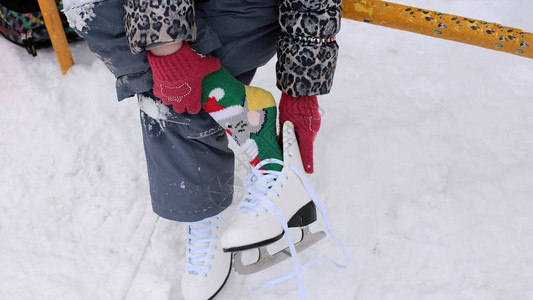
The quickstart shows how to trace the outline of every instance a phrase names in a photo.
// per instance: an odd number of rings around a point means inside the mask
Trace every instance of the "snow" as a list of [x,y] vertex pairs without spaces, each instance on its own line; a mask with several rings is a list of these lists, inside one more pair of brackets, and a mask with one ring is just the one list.
[[149,116],[153,119],[152,122],[157,121],[160,127],[165,127],[165,123],[158,121],[161,120],[167,120],[171,113],[168,107],[161,103],[152,101],[150,98],[140,94],[138,101],[138,107]]
[[76,29],[80,31],[84,30],[87,25],[87,22],[95,18],[93,11],[94,5],[96,2],[100,2],[103,0],[63,0],[63,12],[68,16],[68,20],[71,27]]
[[[533,63],[530,59],[361,23],[345,21],[338,39],[341,49],[333,93],[319,98],[323,113],[323,124],[315,145],[316,173],[309,180],[327,208],[338,238],[343,242],[351,259],[349,269],[339,270],[323,262],[304,272],[308,299],[533,299],[533,127]],[[179,299],[186,225],[158,218],[151,211],[136,99],[115,102],[114,79],[105,66],[90,54],[83,42],[71,46],[76,65],[63,77],[52,50],[41,50],[37,59],[0,38],[0,144],[0,299]],[[492,21],[532,31],[531,1],[403,0],[405,4]],[[263,282],[291,269],[291,261],[255,275],[241,276],[233,273],[218,299],[297,299],[296,280],[255,292],[251,291]],[[342,262],[341,250],[330,240],[323,240],[320,245],[301,254],[306,261],[326,254]],[[269,90],[279,99],[274,80],[274,60],[259,71],[253,84]],[[165,113],[154,106],[153,114]]]

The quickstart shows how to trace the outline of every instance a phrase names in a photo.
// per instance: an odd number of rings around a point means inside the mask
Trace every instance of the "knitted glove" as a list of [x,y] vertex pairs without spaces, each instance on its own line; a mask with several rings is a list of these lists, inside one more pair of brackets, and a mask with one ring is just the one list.
[[279,105],[279,116],[280,128],[285,121],[291,121],[294,125],[295,130],[298,140],[303,164],[306,172],[310,174],[314,173],[313,154],[313,143],[321,125],[321,117],[319,111],[318,101],[316,96],[297,97],[293,97],[283,93]]
[[[202,87],[202,108],[214,118],[238,144],[253,167],[261,161],[268,158],[282,159],[281,146],[277,143],[276,128],[276,118],[277,112],[275,100],[269,92],[259,88],[246,86],[231,76],[225,69],[221,69],[205,77]],[[281,167],[276,164],[264,165],[264,169],[274,169],[279,171]]]
[[153,88],[154,94],[159,98],[167,105],[172,105],[174,110],[178,113],[182,113],[186,110],[191,114],[195,114],[199,112],[201,108],[201,89],[202,81],[205,76],[220,69],[220,62],[215,58],[202,56],[193,51],[185,41],[182,47],[177,51],[172,54],[164,56],[159,56],[153,55],[149,50],[147,55],[153,74],[153,79],[154,83]]

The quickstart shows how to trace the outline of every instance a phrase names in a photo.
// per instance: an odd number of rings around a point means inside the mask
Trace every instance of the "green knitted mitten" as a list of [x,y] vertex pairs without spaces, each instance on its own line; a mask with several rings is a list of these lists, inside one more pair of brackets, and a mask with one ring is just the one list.
[[[246,86],[234,78],[223,67],[218,71],[207,75],[202,82],[202,108],[214,118],[236,142],[253,166],[265,159],[274,158],[282,160],[282,150],[277,141],[276,120],[277,109],[275,100],[269,92],[257,87]],[[267,169],[280,170],[281,166],[277,164],[268,164],[263,167]]]

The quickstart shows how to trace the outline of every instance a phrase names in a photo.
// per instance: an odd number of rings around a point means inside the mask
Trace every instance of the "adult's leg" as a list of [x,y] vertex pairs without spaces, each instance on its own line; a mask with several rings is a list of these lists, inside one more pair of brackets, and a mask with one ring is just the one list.
[[[250,83],[257,68],[266,64],[276,54],[276,40],[280,32],[278,21],[278,0],[218,0],[214,1],[202,1],[195,4],[197,19],[201,19],[199,27],[204,27],[203,31],[213,33],[216,37],[221,46],[209,53],[221,60],[222,66],[233,76],[245,84]],[[199,29],[199,40],[201,37],[202,29]]]

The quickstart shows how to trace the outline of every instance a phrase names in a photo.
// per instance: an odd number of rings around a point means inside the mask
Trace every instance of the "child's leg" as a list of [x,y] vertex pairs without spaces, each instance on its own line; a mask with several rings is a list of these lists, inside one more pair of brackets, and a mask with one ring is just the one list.
[[233,196],[233,182],[234,160],[233,152],[227,147],[228,141],[225,133],[215,121],[206,113],[202,111],[198,115],[178,114],[155,97],[145,94],[139,96],[144,147],[145,151],[153,210],[159,215],[167,219],[183,222],[192,222],[216,215],[231,204]]
[[[212,116],[236,142],[253,166],[257,165],[260,161],[270,158],[282,159],[281,149],[277,141],[276,120],[276,104],[272,94],[260,88],[246,86],[231,76],[225,69],[221,68],[220,70],[205,77],[202,86],[202,108]],[[279,169],[279,165],[266,165],[265,168],[272,168]]]

